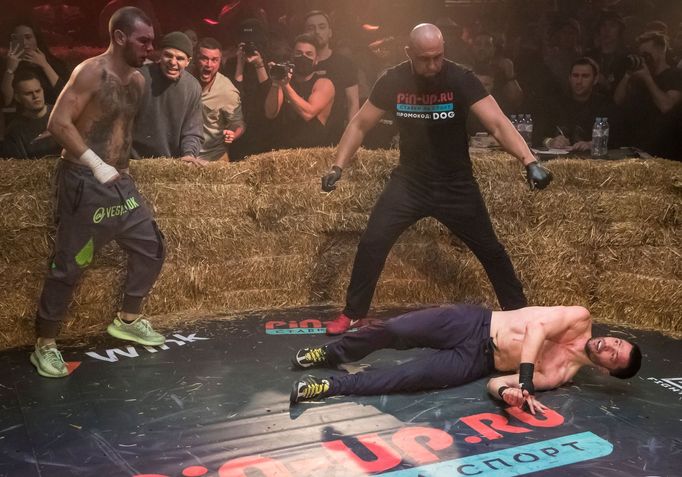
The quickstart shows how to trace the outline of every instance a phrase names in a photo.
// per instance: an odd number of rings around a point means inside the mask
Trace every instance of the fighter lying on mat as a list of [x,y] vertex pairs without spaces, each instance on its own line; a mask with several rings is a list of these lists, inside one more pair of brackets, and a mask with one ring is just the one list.
[[338,364],[355,361],[383,348],[404,349],[419,347],[435,348],[438,352],[389,368],[320,379],[310,376],[295,382],[291,394],[291,403],[336,395],[372,395],[443,388],[461,385],[498,372],[518,372],[491,378],[486,386],[490,394],[515,407],[527,403],[531,414],[546,408],[535,399],[535,391],[555,388],[569,381],[583,365],[591,365],[621,379],[630,378],[638,372],[641,364],[641,351],[636,344],[616,337],[591,337],[592,322],[589,311],[582,306],[528,307],[511,311],[493,311],[477,306],[460,304],[426,309],[408,313],[346,335],[321,347],[300,349],[292,360],[296,368],[308,368],[318,366],[334,367]]

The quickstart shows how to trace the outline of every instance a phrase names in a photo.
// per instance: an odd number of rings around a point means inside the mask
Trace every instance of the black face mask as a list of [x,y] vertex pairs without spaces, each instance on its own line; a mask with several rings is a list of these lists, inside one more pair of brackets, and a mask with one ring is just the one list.
[[291,59],[294,65],[294,73],[300,76],[304,77],[310,75],[314,70],[314,61],[310,58],[303,55],[295,56]]

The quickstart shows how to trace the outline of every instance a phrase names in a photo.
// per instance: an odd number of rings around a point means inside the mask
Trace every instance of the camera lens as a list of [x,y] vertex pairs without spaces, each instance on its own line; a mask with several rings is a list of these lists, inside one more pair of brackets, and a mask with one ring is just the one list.
[[626,56],[626,68],[630,71],[634,71],[640,69],[643,65],[643,60],[641,56],[631,54]]

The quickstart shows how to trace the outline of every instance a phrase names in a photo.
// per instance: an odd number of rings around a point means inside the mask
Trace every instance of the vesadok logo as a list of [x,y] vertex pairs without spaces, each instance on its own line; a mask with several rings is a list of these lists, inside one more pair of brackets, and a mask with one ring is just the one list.
[[682,395],[682,378],[660,378],[649,377],[648,380],[653,382],[669,390],[674,392],[679,395]]
[[[521,475],[602,457],[610,454],[613,450],[612,444],[589,431],[490,452],[486,452],[460,457],[462,448],[454,448],[455,440],[453,435],[443,430],[429,427],[416,426],[400,428],[388,434],[371,433],[355,436],[351,439],[337,439],[320,442],[316,445],[302,444],[305,450],[285,456],[267,456],[265,452],[254,455],[236,457],[223,463],[216,474],[220,477],[240,477],[257,474],[267,477],[288,477],[308,475],[358,475],[377,474],[400,477],[425,477],[487,475]],[[468,444],[503,438],[505,434],[529,433],[539,428],[558,427],[564,422],[564,417],[555,411],[548,409],[543,420],[515,408],[506,408],[506,412],[520,421],[522,425],[510,424],[507,418],[499,414],[485,413],[462,417],[459,421],[479,434],[463,439]],[[182,475],[203,476],[211,475],[209,469],[200,464],[183,469]],[[133,477],[171,477],[159,474],[139,474]],[[409,462],[413,467],[403,469],[395,469]],[[447,458],[448,454],[458,456],[452,459]]]
[[129,197],[123,204],[109,207],[101,207],[95,210],[93,217],[93,223],[98,224],[103,220],[123,215],[139,207],[139,205],[135,197]]

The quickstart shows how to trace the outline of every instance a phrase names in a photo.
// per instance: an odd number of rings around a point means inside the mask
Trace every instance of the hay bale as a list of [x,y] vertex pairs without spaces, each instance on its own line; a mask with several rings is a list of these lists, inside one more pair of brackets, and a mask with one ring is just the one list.
[[[167,239],[168,258],[145,309],[148,314],[176,317],[156,319],[161,327],[205,313],[230,313],[265,308],[343,303],[357,246],[371,210],[397,162],[397,151],[359,151],[353,167],[347,169],[336,191],[330,194],[319,191],[320,177],[331,167],[333,149],[274,151],[243,162],[199,168],[171,159],[133,161],[130,168],[139,188],[155,211],[156,218]],[[662,160],[591,161],[567,159],[547,163],[556,178],[548,190],[528,191],[522,166],[507,153],[473,154],[473,170],[499,237],[509,254],[532,304],[581,304],[589,306],[599,320],[660,330],[675,336],[682,335],[679,313],[682,266],[680,243],[680,208],[682,192],[682,169],[678,163]],[[5,212],[0,221],[0,348],[30,343],[33,338],[33,317],[53,242],[52,185],[55,160],[29,161],[8,160],[0,163],[0,206]],[[376,307],[462,301],[497,305],[491,285],[473,254],[442,225],[429,218],[414,225],[399,240],[389,255],[372,304]],[[102,332],[120,300],[126,257],[113,242],[97,254],[75,295],[63,335],[73,337]]]

